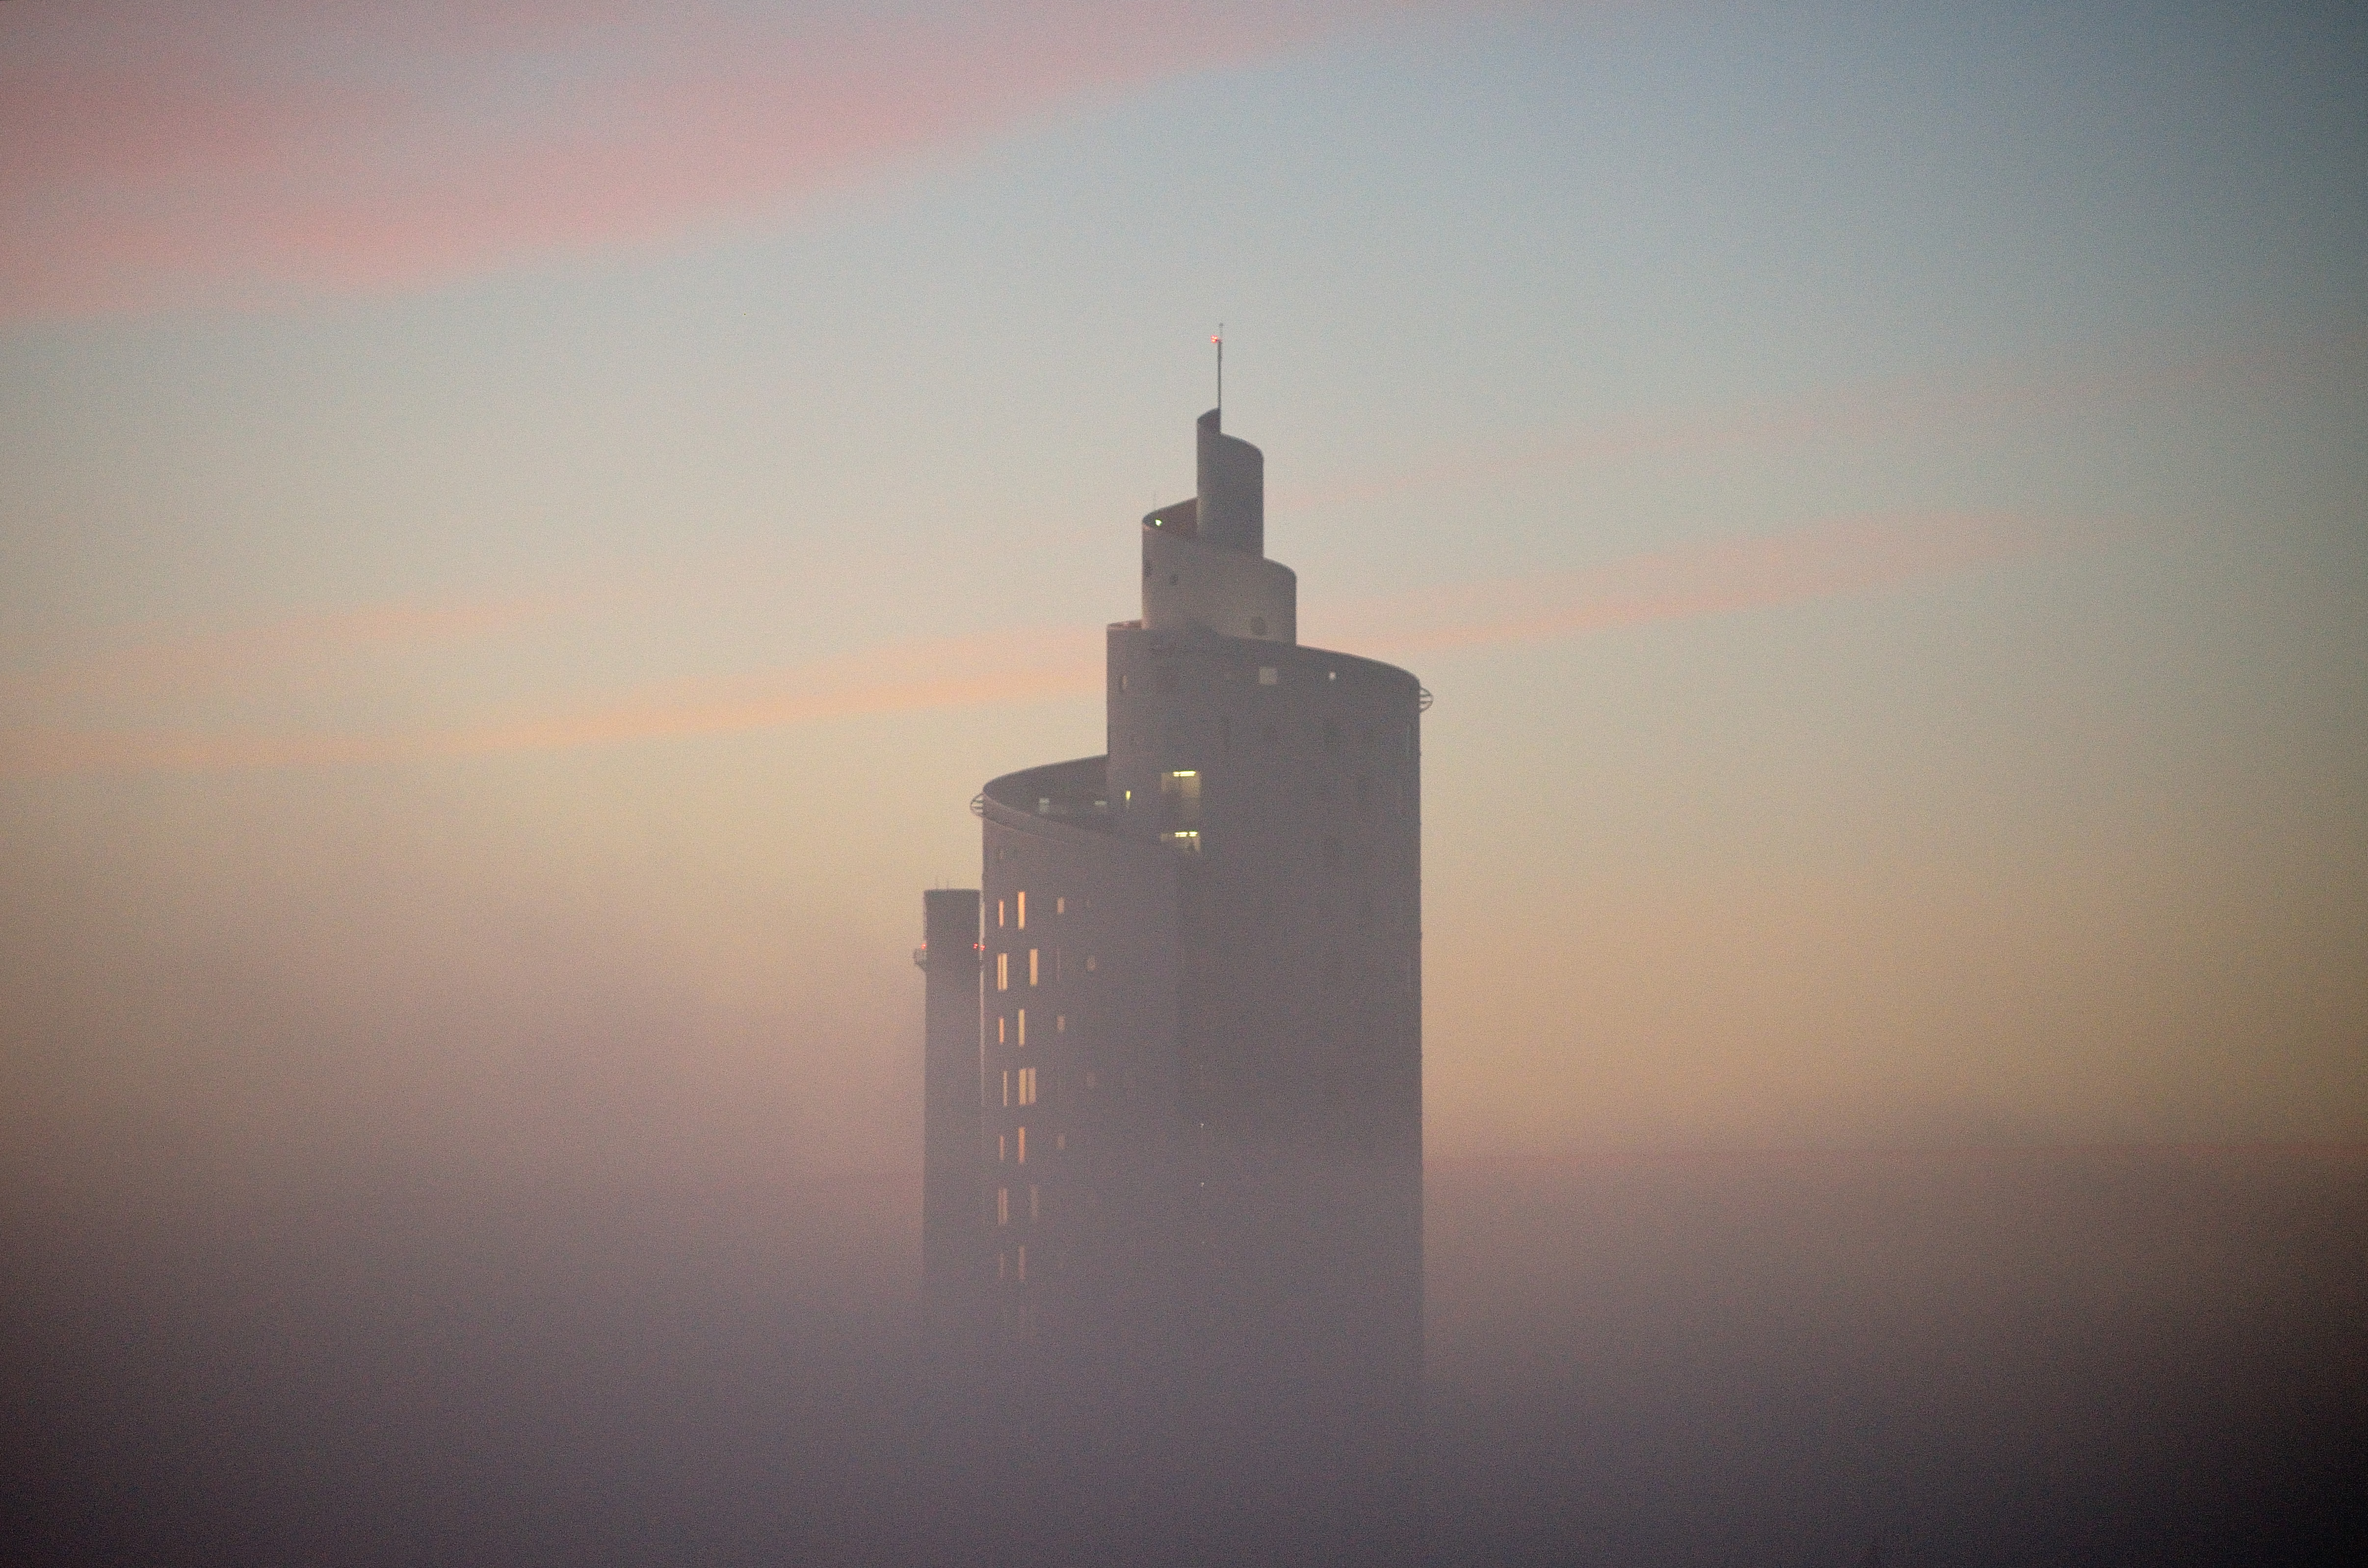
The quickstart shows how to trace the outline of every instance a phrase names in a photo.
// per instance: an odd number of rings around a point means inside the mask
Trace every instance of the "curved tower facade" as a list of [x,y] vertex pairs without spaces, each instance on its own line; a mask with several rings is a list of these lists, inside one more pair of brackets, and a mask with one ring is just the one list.
[[1296,576],[1263,554],[1262,454],[1223,430],[1213,410],[1198,422],[1199,494],[1142,519],[1142,618],[1109,627],[1105,754],[1007,774],[984,789],[977,1056],[962,1062],[936,1047],[939,935],[932,903],[930,1115],[979,1088],[973,1196],[964,1221],[933,1186],[927,1249],[932,1290],[968,1317],[979,1351],[997,1370],[996,1402],[1039,1452],[1073,1451],[1133,1524],[1105,1520],[1141,1555],[1152,1529],[1181,1557],[1301,1551],[1322,1541],[1372,1561],[1407,1546],[1421,1359],[1420,687],[1405,670],[1296,643]]

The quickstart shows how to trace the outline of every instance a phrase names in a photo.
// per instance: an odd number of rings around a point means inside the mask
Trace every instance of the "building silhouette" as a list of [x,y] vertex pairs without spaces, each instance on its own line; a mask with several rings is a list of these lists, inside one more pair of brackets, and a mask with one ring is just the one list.
[[1197,494],[1142,519],[1142,618],[1109,627],[1106,751],[996,778],[973,804],[983,820],[983,889],[928,893],[924,1279],[939,1340],[975,1374],[962,1403],[985,1426],[1008,1523],[1147,1559],[1383,1560],[1410,1551],[1421,1367],[1420,687],[1406,671],[1296,642],[1296,575],[1263,554],[1263,454],[1200,418]]

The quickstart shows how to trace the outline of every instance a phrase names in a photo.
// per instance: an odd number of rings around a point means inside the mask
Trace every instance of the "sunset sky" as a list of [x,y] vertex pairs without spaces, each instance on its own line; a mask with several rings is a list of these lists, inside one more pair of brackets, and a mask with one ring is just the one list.
[[859,5],[9,2],[0,24],[0,1158],[66,1184],[296,1173],[360,1156],[490,1172],[701,1177],[917,1165],[920,891],[978,881],[973,793],[996,773],[1101,748],[1100,628],[1136,614],[1136,519],[1191,491],[1191,420],[1212,401],[1212,332],[1225,324],[1227,426],[1267,452],[1269,551],[1300,573],[1302,640],[1406,665],[1438,698],[1424,728],[1428,1147],[1437,1158],[1624,1148],[2368,1140],[2368,27],[2347,7],[1089,3]]

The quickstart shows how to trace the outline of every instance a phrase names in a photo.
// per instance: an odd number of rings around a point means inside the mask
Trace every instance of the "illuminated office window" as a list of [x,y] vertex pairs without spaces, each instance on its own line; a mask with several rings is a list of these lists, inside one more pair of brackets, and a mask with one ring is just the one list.
[[1023,931],[1027,926],[1027,912],[1026,894],[1023,889],[1016,893],[1016,927]]
[[1008,1157],[1008,1136],[998,1134],[998,1164],[1005,1163]]
[[1198,828],[1201,821],[1201,776],[1197,770],[1172,770],[1161,775],[1161,789],[1163,822],[1169,828]]
[[1056,898],[1056,915],[1065,915],[1065,896]]
[[1028,983],[1032,988],[1040,983],[1040,949],[1030,949],[1028,955]]
[[1009,953],[1000,951],[996,956],[997,991],[1008,991],[1009,987]]
[[1030,1221],[1037,1221],[1041,1217],[1041,1201],[1040,1187],[1032,1183],[1029,1188],[1029,1218]]
[[1023,1048],[1027,1042],[1027,1030],[1026,1026],[1027,1015],[1025,1007],[1017,1011],[1017,1036],[1016,1044]]
[[1001,1075],[1002,1086],[1002,1103],[1007,1109],[1011,1104],[1011,1074],[1008,1069],[1003,1071]]
[[997,900],[997,927],[1002,928],[1006,924],[1007,904],[1005,900]]
[[1023,1124],[1016,1130],[1016,1153],[1015,1164],[1025,1164],[1027,1156],[1026,1129]]
[[1006,1036],[1007,1021],[1004,1017],[998,1015],[996,1021],[996,1044],[1001,1045],[1007,1043]]
[[1065,1014],[1056,1014],[1056,1035],[1065,1034]]
[[[1009,1221],[1009,1189],[1006,1187],[997,1189],[997,1225],[1008,1225]],[[1031,1188],[1031,1205],[1033,1200]]]
[[1019,1102],[1023,1107],[1036,1104],[1036,1069],[1032,1067],[1019,1068]]
[[1089,973],[1097,971],[1097,960],[1095,956],[1088,954],[1086,960],[1086,969]]

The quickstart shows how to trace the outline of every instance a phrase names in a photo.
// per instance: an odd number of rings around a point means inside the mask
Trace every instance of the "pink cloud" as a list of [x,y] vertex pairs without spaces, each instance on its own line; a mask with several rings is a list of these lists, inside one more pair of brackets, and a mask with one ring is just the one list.
[[558,256],[656,244],[785,209],[797,199],[903,153],[993,133],[1074,98],[1178,72],[1242,61],[1406,6],[1387,0],[1256,6],[1234,0],[1050,0],[994,9],[926,0],[884,17],[845,4],[791,9],[723,4],[472,6],[457,0],[391,0],[375,7],[248,0],[176,10],[104,0],[90,5],[0,6],[0,321],[104,313],[188,302],[256,304],[314,293],[415,288]]
[[[0,733],[0,778],[53,778],[125,772],[199,772],[381,763],[562,749],[633,741],[736,733],[933,708],[972,707],[1084,698],[1101,688],[1099,640],[1087,631],[1035,630],[901,642],[788,669],[658,684],[559,712],[438,730],[368,733],[115,731],[43,725]],[[1395,654],[1575,636],[1613,628],[1873,591],[1920,578],[1935,578],[2078,542],[2084,533],[2011,516],[1945,513],[1840,518],[1760,538],[1703,541],[1557,575],[1468,585],[1352,607],[1338,619],[1338,642]]]
[[369,649],[409,652],[508,632],[559,613],[570,603],[552,597],[444,604],[392,601],[295,616],[263,625],[191,635],[149,629],[119,635],[117,647],[23,673],[0,673],[0,702],[24,705],[93,698],[118,702],[182,695],[240,681],[325,670],[351,653]]

